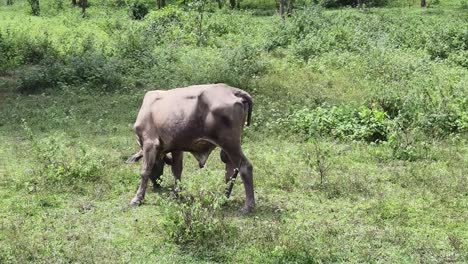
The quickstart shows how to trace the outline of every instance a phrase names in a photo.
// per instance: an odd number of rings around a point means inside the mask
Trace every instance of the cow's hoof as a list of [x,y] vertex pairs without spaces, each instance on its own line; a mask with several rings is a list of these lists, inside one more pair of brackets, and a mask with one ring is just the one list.
[[250,206],[245,206],[241,208],[240,212],[243,214],[249,214],[253,212],[254,211],[254,207]]
[[141,206],[142,201],[138,199],[135,198],[131,200],[130,205],[130,206],[135,207],[139,206],[140,204]]

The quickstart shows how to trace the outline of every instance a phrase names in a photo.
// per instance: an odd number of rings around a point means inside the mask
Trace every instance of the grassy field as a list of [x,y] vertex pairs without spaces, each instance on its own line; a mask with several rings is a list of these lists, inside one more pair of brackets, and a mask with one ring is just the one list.
[[[199,12],[174,6],[150,12],[143,21],[130,20],[126,7],[115,7],[110,0],[90,5],[87,18],[82,19],[78,8],[57,7],[58,1],[44,1],[40,17],[29,16],[27,2],[17,0],[13,6],[0,5],[0,263],[214,263],[328,263],[333,262],[362,263],[468,263],[468,17],[462,1],[441,1],[426,9],[396,5],[385,8],[345,9],[327,10],[316,7],[299,10],[284,23],[276,16],[258,16],[250,9],[239,11],[208,9],[198,28]],[[125,164],[123,160],[137,150],[132,126],[145,91],[209,82],[226,82],[250,91],[255,101],[252,126],[245,129],[243,149],[253,164],[257,209],[246,216],[239,211],[245,199],[242,183],[237,182],[230,200],[223,198],[224,172],[218,151],[212,154],[205,168],[200,171],[194,158],[187,155],[182,180],[182,191],[177,198],[171,190],[174,181],[166,168],[161,190],[148,193],[144,204],[136,209],[127,206],[138,185],[140,164]],[[247,8],[259,6],[271,11],[269,2],[245,2]]]

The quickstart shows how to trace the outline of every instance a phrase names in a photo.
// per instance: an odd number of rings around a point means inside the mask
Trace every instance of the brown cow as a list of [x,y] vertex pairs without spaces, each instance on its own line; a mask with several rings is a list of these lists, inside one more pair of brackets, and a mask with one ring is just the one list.
[[[226,165],[225,181],[229,181],[231,175],[235,169],[239,169],[245,190],[246,198],[244,212],[250,212],[255,206],[252,166],[243,153],[241,147],[241,135],[245,121],[250,124],[252,109],[252,99],[248,93],[239,89],[223,84],[209,84],[192,86],[165,91],[161,90],[151,91],[146,93],[134,127],[141,149],[138,153],[129,158],[129,162],[136,161],[143,156],[140,185],[135,196],[129,203],[134,206],[141,204],[144,198],[147,185],[149,178],[155,183],[162,173],[164,163],[170,164],[175,181],[180,181],[183,164],[183,151],[190,152],[198,161],[200,168],[204,166],[210,154],[217,145],[221,148],[221,159]],[[167,158],[166,153],[172,153],[172,158]]]

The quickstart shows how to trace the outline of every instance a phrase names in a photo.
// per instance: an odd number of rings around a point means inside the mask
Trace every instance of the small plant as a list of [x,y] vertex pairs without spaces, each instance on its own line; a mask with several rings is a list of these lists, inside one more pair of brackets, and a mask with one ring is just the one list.
[[[163,221],[164,229],[167,233],[167,237],[173,242],[183,247],[205,249],[214,248],[218,242],[227,239],[232,239],[237,232],[234,226],[224,221],[223,215],[220,211],[220,207],[224,202],[224,196],[219,197],[211,193],[201,192],[195,195],[191,195],[185,191],[180,191],[178,195],[177,201],[168,201],[165,206],[166,210]],[[182,190],[186,189],[182,186]]]
[[411,161],[415,161],[419,159],[425,159],[429,158],[429,145],[419,130],[415,128],[405,125],[405,121],[401,116],[392,121],[392,126],[388,141],[386,144],[391,147],[392,151],[392,157],[395,159]]
[[311,152],[308,148],[305,154],[305,159],[308,166],[316,171],[319,176],[320,181],[320,185],[326,184],[327,180],[327,176],[331,163],[327,160],[329,155],[329,151],[323,145],[320,138],[313,138],[311,140],[313,144],[313,149]]
[[103,167],[101,159],[85,145],[79,142],[75,144],[71,142],[66,141],[63,134],[57,134],[38,141],[37,137],[24,119],[22,125],[30,144],[34,160],[39,163],[37,174],[39,182],[42,182],[42,186],[46,188],[51,185],[58,186],[75,186],[76,183],[83,182],[93,182],[98,180]]
[[207,35],[204,28],[205,8],[207,4],[207,0],[195,0],[189,4],[189,7],[193,10],[195,10],[197,14],[196,17],[196,27],[195,25],[196,31],[197,43],[200,47],[201,46],[205,44],[207,40]]

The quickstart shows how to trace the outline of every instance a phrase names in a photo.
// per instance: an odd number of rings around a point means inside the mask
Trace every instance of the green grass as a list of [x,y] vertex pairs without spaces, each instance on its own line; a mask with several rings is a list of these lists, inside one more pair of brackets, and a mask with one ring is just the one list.
[[[2,112],[18,120],[24,118],[34,130],[34,141],[49,137],[56,138],[61,146],[82,143],[103,162],[96,180],[90,181],[76,179],[66,183],[40,182],[44,175],[31,150],[31,141],[27,139],[19,121],[2,123],[0,130],[2,137],[1,151],[3,172],[1,179],[1,255],[4,262],[60,262],[64,261],[79,262],[197,262],[216,261],[239,262],[365,262],[369,261],[390,262],[463,262],[467,260],[468,228],[466,223],[468,209],[467,182],[468,145],[466,139],[432,143],[427,150],[427,158],[414,162],[397,161],[391,158],[391,151],[384,145],[358,143],[338,143],[324,139],[316,145],[299,141],[259,137],[254,131],[248,131],[243,148],[254,164],[256,192],[258,207],[255,213],[246,216],[237,212],[244,200],[243,188],[239,182],[235,187],[232,199],[216,211],[205,224],[218,220],[224,221],[234,230],[217,242],[215,248],[206,248],[202,242],[187,246],[175,244],[165,224],[173,213],[166,211],[178,201],[166,190],[173,185],[169,170],[165,172],[162,193],[149,192],[144,205],[133,209],[127,205],[133,194],[138,182],[139,165],[124,164],[122,158],[132,153],[136,148],[130,124],[137,109],[139,96],[105,95],[98,102],[94,96],[73,97],[68,94],[18,96],[3,87],[7,94]],[[223,169],[217,153],[213,153],[205,169],[199,170],[193,158],[187,155],[183,179],[184,187],[189,194],[201,197],[203,192],[210,197],[221,197],[223,188]],[[315,162],[317,150],[327,167],[322,184]]]
[[[356,10],[309,10],[298,13],[283,24],[277,16],[258,16],[252,11],[223,11],[205,14],[204,35],[198,35],[195,26],[197,14],[176,9],[153,11],[144,22],[131,21],[124,8],[106,7],[104,1],[88,8],[88,18],[82,19],[78,10],[67,6],[60,12],[52,8],[52,1],[45,1],[41,18],[28,16],[26,1],[16,1],[12,7],[0,6],[0,48],[10,52],[1,54],[0,77],[0,263],[122,262],[153,263],[317,263],[344,262],[425,263],[468,263],[468,120],[466,50],[466,14],[455,1],[443,1],[435,8],[391,8]],[[136,209],[127,205],[137,189],[141,164],[125,164],[123,160],[138,149],[132,127],[145,90],[216,81],[224,81],[248,90],[255,100],[252,126],[245,129],[242,149],[253,163],[257,209],[247,216],[239,213],[245,197],[242,183],[237,180],[231,199],[224,200],[224,169],[217,150],[212,154],[205,169],[200,170],[194,158],[186,154],[181,193],[175,198],[170,168],[166,168],[161,191],[148,193],[144,204]],[[369,109],[386,116],[382,124],[388,131],[388,139],[378,143],[351,140],[332,136],[338,130],[355,130],[356,115]],[[271,10],[270,3],[249,1],[245,7]],[[313,124],[323,124],[326,135],[312,134]],[[306,117],[320,118],[321,122],[304,121],[298,113]],[[107,87],[115,82],[119,87]],[[307,131],[296,131],[295,126]]]

